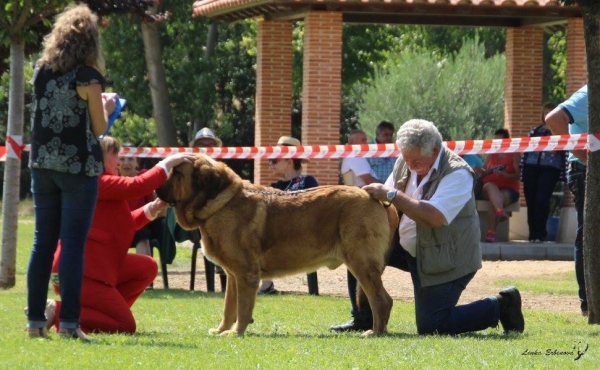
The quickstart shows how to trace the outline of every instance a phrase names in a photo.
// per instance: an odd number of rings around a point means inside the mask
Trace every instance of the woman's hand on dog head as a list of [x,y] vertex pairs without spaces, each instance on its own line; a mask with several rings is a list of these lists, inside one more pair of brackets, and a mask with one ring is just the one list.
[[174,167],[180,164],[185,162],[190,163],[194,163],[197,158],[196,154],[188,153],[178,153],[173,155],[169,156],[162,160],[159,164],[161,164],[164,169],[165,167],[168,173]]

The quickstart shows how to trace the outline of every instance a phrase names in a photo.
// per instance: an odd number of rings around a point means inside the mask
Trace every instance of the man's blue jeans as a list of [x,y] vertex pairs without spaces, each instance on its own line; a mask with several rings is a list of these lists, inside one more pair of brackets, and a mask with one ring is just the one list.
[[422,335],[433,334],[442,334],[455,335],[467,332],[474,332],[498,325],[500,314],[499,304],[496,297],[491,297],[476,301],[465,305],[457,306],[458,301],[462,293],[475,274],[471,273],[450,282],[426,287],[422,287],[417,268],[417,259],[409,257],[409,265],[414,288],[415,304],[415,312],[417,328],[417,332]]
[[568,185],[574,196],[574,202],[577,220],[577,225],[574,254],[576,277],[579,289],[578,293],[580,300],[580,306],[582,311],[588,311],[584,272],[584,264],[583,257],[584,253],[583,236],[583,228],[585,193],[586,166],[576,162],[570,162],[570,166],[568,174]]
[[83,262],[85,242],[92,222],[98,191],[98,177],[93,177],[63,173],[57,171],[40,169],[31,169],[31,190],[33,194],[35,221],[34,239],[27,274],[28,300],[28,328],[40,328],[46,325],[46,320],[44,314],[53,259],[59,238],[63,247],[58,271],[62,304],[59,318],[61,327],[65,329],[77,329],[81,309],[80,300],[83,275]]

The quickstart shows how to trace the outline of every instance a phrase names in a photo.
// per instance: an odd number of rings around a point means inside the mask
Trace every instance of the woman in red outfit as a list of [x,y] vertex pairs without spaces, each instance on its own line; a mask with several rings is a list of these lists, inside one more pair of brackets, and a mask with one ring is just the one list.
[[[137,327],[130,307],[157,275],[157,265],[153,258],[143,255],[128,253],[133,234],[139,229],[155,218],[159,211],[168,208],[167,204],[158,199],[130,212],[127,200],[145,195],[157,188],[166,180],[171,168],[185,161],[192,162],[196,157],[191,154],[177,154],[166,158],[140,176],[128,177],[118,175],[120,143],[112,137],[104,137],[101,142],[104,158],[105,172],[100,175],[98,198],[91,228],[86,242],[84,262],[84,277],[81,298],[82,307],[80,325],[84,332],[123,333],[135,333]],[[56,269],[59,263],[60,245],[55,257],[53,268]],[[55,317],[59,317],[60,302],[56,302],[56,310]],[[58,325],[56,318],[53,324]]]
[[[479,173],[483,181],[482,195],[489,201],[491,211],[487,212],[488,222],[488,229],[485,242],[496,242],[496,228],[499,223],[508,219],[508,214],[504,211],[504,207],[518,201],[520,193],[520,169],[521,153],[505,153],[501,154],[491,154],[487,156],[482,170]],[[502,139],[510,137],[508,130],[504,129],[498,129],[494,134],[494,139]]]

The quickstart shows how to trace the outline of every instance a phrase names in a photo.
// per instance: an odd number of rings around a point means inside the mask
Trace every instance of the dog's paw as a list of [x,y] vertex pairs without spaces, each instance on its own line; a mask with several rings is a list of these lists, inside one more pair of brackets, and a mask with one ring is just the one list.
[[221,338],[222,337],[230,337],[237,336],[239,335],[237,331],[233,330],[227,330],[220,333]]
[[387,333],[386,332],[382,333],[376,333],[371,329],[370,329],[361,334],[361,336],[366,338],[367,337],[373,337],[382,336]]
[[218,335],[222,333],[222,332],[223,331],[218,328],[212,328],[208,330],[209,334],[214,335]]

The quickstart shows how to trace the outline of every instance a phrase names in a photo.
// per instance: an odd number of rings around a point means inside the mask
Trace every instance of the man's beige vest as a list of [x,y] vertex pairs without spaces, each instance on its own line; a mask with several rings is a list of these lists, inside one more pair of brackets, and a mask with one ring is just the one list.
[[[429,228],[417,223],[417,233],[416,256],[418,272],[422,286],[428,286],[446,283],[476,271],[482,267],[482,259],[480,245],[480,231],[478,214],[476,210],[476,202],[473,194],[469,200],[449,225],[445,225],[438,228]],[[464,160],[446,147],[442,147],[438,170],[433,171],[428,181],[424,186],[422,200],[430,200],[442,179],[447,175],[459,169],[466,169],[474,177],[473,171]],[[410,173],[408,167],[401,156],[394,165],[393,176],[397,190],[404,192]],[[403,212],[399,212],[401,217]]]

